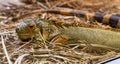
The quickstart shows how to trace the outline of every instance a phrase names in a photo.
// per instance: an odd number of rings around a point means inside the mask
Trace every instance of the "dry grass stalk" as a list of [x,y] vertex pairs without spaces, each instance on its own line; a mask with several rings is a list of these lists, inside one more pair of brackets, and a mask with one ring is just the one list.
[[12,63],[8,54],[5,44],[3,37],[3,35],[1,35],[2,44],[3,48],[5,54],[9,64],[13,64]]

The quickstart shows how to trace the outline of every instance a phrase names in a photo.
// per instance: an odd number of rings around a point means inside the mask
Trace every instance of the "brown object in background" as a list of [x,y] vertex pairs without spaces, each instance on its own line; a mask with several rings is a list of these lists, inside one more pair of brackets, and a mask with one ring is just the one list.
[[28,4],[32,4],[36,2],[38,0],[19,0],[22,2]]

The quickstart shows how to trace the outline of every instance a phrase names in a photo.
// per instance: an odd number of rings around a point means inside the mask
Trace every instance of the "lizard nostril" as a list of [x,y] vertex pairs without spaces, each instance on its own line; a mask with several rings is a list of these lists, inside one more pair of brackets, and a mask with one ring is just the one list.
[[19,31],[21,30],[18,28],[16,28],[17,33]]

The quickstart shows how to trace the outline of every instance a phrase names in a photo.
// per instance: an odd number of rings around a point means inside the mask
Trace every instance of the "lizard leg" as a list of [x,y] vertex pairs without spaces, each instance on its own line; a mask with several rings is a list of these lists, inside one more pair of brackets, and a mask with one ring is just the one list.
[[36,38],[32,41],[34,42],[39,45],[41,46],[39,47],[44,47],[46,45],[42,42],[41,38]]
[[66,43],[65,42],[68,40],[68,37],[64,35],[59,35],[55,36],[55,37],[51,39],[50,44],[56,45],[59,44],[61,45]]

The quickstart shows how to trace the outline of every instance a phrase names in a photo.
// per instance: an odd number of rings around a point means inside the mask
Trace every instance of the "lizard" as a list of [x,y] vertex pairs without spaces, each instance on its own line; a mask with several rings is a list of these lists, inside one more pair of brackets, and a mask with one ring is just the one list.
[[45,22],[43,21],[45,20],[36,20],[28,19],[23,22],[18,23],[16,26],[16,33],[17,33],[19,38],[23,41],[30,41],[28,40],[33,39],[33,41],[39,43],[40,45],[44,45],[40,43],[43,43],[43,39],[46,42],[54,44],[60,43],[65,44],[73,43],[78,41],[80,40],[84,40],[90,43],[91,44],[97,44],[106,46],[120,49],[120,38],[119,40],[120,36],[120,33],[118,32],[116,32],[108,30],[104,30],[93,28],[77,27],[70,27],[66,28],[62,29],[64,28],[57,29],[58,31],[55,32],[56,29],[53,29],[56,28],[54,25],[49,25],[49,23]]
[[101,14],[86,12],[82,12],[78,10],[70,9],[63,8],[61,9],[51,9],[41,10],[37,9],[39,10],[34,10],[30,13],[20,16],[13,18],[13,20],[19,19],[27,16],[28,15],[29,16],[33,14],[46,13],[52,13],[57,14],[68,15],[75,16],[73,15],[80,17],[86,18],[86,20],[90,21],[88,20],[92,21],[90,20],[95,21],[96,21],[100,23],[108,25],[114,28],[120,28],[120,16],[118,15],[113,14],[109,14],[101,13]]

